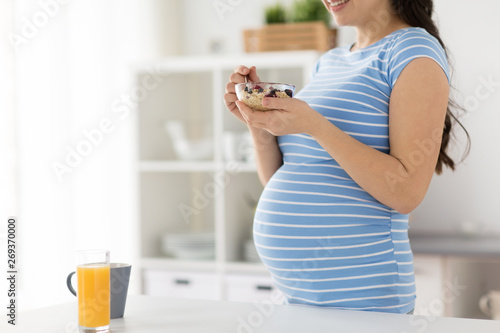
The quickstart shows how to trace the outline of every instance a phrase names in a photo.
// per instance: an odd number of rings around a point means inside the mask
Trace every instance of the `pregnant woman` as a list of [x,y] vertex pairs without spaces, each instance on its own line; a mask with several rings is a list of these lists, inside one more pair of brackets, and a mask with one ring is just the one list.
[[276,285],[286,296],[288,303],[382,312],[409,313],[413,311],[416,297],[412,253],[408,239],[408,214],[422,201],[434,172],[440,174],[444,165],[454,170],[454,162],[446,153],[453,117],[449,108],[449,69],[443,43],[431,18],[433,7],[432,0],[322,0],[339,26],[353,26],[357,33],[356,42],[351,46],[332,49],[321,56],[314,69],[310,82],[292,99],[265,98],[262,104],[274,110],[265,112],[255,111],[236,100],[235,83],[260,80],[255,67],[238,66],[230,78],[224,98],[227,108],[249,127],[255,145],[259,178],[265,186],[256,211],[254,223],[254,241],[261,259],[270,272]]

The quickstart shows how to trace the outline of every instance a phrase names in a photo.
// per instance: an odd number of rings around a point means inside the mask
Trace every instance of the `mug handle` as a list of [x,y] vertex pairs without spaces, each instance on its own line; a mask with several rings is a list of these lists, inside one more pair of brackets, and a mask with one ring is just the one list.
[[72,285],[71,279],[72,277],[76,272],[74,271],[67,276],[67,281],[66,279],[67,285],[67,286],[70,292],[75,296],[77,296],[77,294]]
[[489,295],[484,295],[480,298],[479,305],[481,310],[487,315],[491,317],[492,315],[489,303]]

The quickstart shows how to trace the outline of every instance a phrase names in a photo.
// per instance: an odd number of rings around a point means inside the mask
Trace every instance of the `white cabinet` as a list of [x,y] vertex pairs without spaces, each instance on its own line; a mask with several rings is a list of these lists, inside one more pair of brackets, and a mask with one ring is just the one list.
[[229,274],[225,276],[226,299],[230,301],[240,301],[244,302],[261,301],[272,301],[273,303],[280,302],[284,297],[281,291],[279,291],[273,283],[271,277],[268,275],[257,275]]
[[442,264],[442,258],[438,256],[426,255],[414,255],[414,266],[416,289],[415,315],[419,315],[444,316],[444,305],[442,297],[442,283],[443,279]]
[[219,282],[215,274],[201,273],[196,273],[181,271],[169,271],[154,269],[145,270],[143,279],[144,285],[144,294],[149,295],[164,296],[184,298],[218,300],[220,297],[220,287]]
[[[207,274],[206,280],[219,286],[210,289],[221,299],[238,298],[236,289],[241,287],[242,298],[249,299],[254,297],[244,291],[251,287],[231,283],[231,287],[226,288],[228,274],[267,274],[262,264],[244,262],[244,243],[250,238],[255,205],[262,190],[254,165],[249,159],[251,147],[241,134],[248,130],[245,125],[224,108],[223,97],[229,76],[237,65],[256,66],[260,77],[263,81],[293,83],[299,91],[307,82],[312,69],[320,54],[314,51],[299,51],[295,52],[278,52],[229,56],[187,57],[166,59],[153,63],[141,64],[135,69],[137,106],[135,117],[137,124],[136,146],[138,151],[137,171],[139,214],[140,259],[143,272],[143,291],[149,294],[175,294],[174,289],[184,290],[181,294],[192,295],[191,290],[197,290],[194,284],[183,285],[172,282],[173,277],[167,277],[169,271],[200,273]],[[210,260],[182,260],[166,255],[162,250],[161,239],[165,233],[215,233],[215,257]],[[262,290],[252,294],[257,298],[266,292]]]

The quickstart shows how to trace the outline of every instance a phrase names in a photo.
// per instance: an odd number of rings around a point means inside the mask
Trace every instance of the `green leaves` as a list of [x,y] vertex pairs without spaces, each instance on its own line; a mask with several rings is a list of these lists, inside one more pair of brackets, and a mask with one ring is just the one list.
[[279,2],[274,5],[266,7],[265,12],[265,20],[267,24],[277,23],[298,22],[302,22],[323,21],[328,27],[330,24],[331,15],[325,8],[321,0],[296,0],[289,11]]
[[293,3],[291,14],[291,22],[296,22],[323,21],[329,27],[331,15],[326,9],[321,0],[298,0]]
[[280,23],[285,23],[287,22],[286,11],[285,7],[278,2],[277,4],[270,6],[265,9],[265,19],[267,24]]

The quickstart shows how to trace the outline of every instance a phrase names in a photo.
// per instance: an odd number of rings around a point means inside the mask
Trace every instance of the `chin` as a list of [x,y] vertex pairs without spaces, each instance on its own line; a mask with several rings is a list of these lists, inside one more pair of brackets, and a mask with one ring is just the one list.
[[342,17],[336,17],[334,14],[333,16],[334,20],[337,26],[347,26],[351,25],[349,21],[346,18]]
[[342,27],[347,26],[348,24],[341,20],[334,20],[337,26]]

